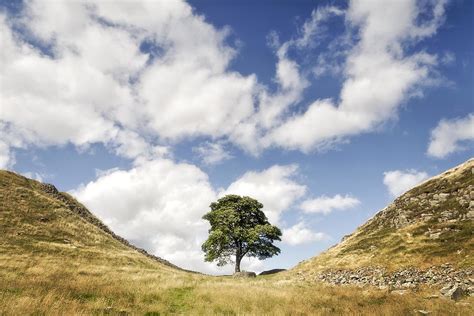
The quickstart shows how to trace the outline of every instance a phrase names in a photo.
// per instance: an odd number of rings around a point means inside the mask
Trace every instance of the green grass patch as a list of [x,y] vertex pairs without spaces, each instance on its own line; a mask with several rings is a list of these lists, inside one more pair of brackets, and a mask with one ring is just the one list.
[[181,313],[187,311],[190,307],[194,297],[193,293],[194,287],[180,287],[176,288],[172,288],[168,289],[165,293],[166,300],[168,303],[168,312],[173,313]]

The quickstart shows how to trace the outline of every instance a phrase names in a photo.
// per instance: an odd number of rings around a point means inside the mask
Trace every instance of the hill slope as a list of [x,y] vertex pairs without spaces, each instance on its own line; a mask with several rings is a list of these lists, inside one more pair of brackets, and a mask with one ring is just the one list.
[[117,260],[123,262],[139,260],[145,263],[155,261],[166,267],[179,268],[165,260],[151,255],[140,249],[131,245],[124,239],[116,235],[105,225],[83,206],[68,194],[60,192],[51,184],[45,184],[23,177],[12,172],[0,170],[0,233],[2,237],[0,241],[0,252],[27,255],[45,254],[52,255],[59,254],[66,256],[91,258],[95,261],[102,260]]
[[415,309],[472,315],[470,305],[460,305],[440,299],[425,299],[432,289],[423,290],[401,297],[396,294],[371,288],[331,287],[320,283],[299,282],[297,278],[286,280],[272,276],[260,277],[250,280],[208,276],[182,271],[161,259],[145,255],[114,234],[80,204],[65,193],[59,193],[53,186],[42,184],[7,171],[0,171],[0,315],[129,315],[191,314],[210,315],[223,314],[282,315],[384,314],[391,315],[412,313]]
[[402,195],[350,235],[344,237],[340,243],[318,256],[300,263],[293,271],[299,271],[299,273],[321,271],[327,269],[355,269],[371,266],[382,267],[390,271],[399,270],[406,267],[413,267],[424,269],[433,266],[449,263],[456,269],[473,268],[474,262],[474,158],[456,167],[426,181]]

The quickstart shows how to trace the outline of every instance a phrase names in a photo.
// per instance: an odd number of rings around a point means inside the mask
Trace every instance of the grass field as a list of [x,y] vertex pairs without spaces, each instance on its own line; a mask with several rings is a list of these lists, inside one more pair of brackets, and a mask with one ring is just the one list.
[[213,277],[178,270],[149,258],[113,238],[91,222],[68,209],[67,205],[43,192],[39,183],[8,172],[0,171],[0,315],[167,315],[171,314],[226,315],[416,315],[418,310],[430,311],[432,315],[473,315],[474,298],[467,298],[457,303],[441,297],[429,298],[438,290],[423,288],[402,295],[374,288],[334,287],[315,282],[301,281],[291,272],[251,279],[234,279],[230,277]]
[[473,298],[469,298],[457,303],[444,298],[428,298],[437,291],[433,289],[422,289],[402,295],[372,288],[332,287],[317,283],[312,283],[285,279],[285,274],[278,276],[259,277],[255,279],[234,279],[230,277],[213,277],[181,272],[154,262],[128,262],[122,258],[112,258],[108,261],[101,261],[77,258],[70,260],[66,258],[33,255],[13,256],[2,253],[0,257],[0,313],[7,315],[43,314],[54,315],[87,315],[91,314],[108,315],[125,314],[148,315],[187,314],[214,315],[335,315],[342,314],[357,315],[361,314],[374,315],[416,315],[418,310],[430,311],[434,315],[472,315]]

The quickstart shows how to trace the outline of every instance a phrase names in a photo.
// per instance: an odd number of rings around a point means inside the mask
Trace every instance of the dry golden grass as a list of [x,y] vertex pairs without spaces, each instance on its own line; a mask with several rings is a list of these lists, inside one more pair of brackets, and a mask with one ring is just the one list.
[[206,315],[373,315],[405,315],[416,314],[416,310],[432,311],[432,315],[472,315],[474,299],[469,297],[458,304],[443,298],[426,299],[429,295],[435,293],[434,289],[424,289],[401,296],[387,291],[370,288],[342,287],[332,287],[317,283],[300,282],[279,277],[259,277],[255,279],[233,279],[229,277],[213,277],[187,273],[152,263],[148,266],[139,264],[112,265],[83,259],[69,260],[46,256],[31,257],[28,261],[24,256],[14,256],[1,253],[0,258],[0,314],[11,315],[39,314],[56,315],[124,314],[145,315],[189,314]]
[[458,303],[442,298],[425,299],[436,291],[432,289],[422,289],[402,296],[373,288],[333,287],[318,283],[299,281],[288,273],[251,279],[233,279],[229,277],[214,277],[184,272],[157,262],[124,245],[68,209],[62,202],[52,199],[41,191],[38,183],[10,173],[0,171],[0,315],[167,315],[171,314],[202,315],[403,315],[416,314],[415,310],[428,310],[434,315],[473,315],[473,298],[468,298]]

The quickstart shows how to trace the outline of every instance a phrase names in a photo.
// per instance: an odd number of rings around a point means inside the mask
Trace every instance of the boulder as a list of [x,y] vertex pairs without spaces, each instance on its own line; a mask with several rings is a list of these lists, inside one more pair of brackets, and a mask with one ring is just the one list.
[[256,273],[254,272],[244,271],[240,271],[242,272],[237,272],[233,274],[233,277],[236,278],[254,278],[256,277]]
[[445,295],[444,296],[456,301],[460,300],[462,297],[466,295],[466,291],[464,289],[457,285],[453,285],[455,286],[448,286],[441,289],[441,294]]

